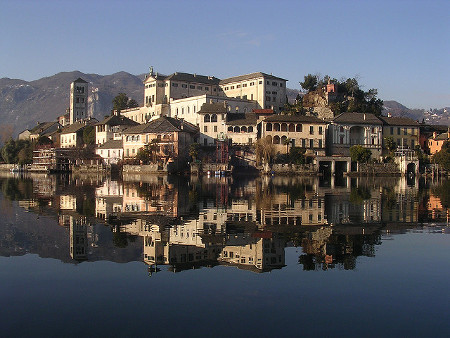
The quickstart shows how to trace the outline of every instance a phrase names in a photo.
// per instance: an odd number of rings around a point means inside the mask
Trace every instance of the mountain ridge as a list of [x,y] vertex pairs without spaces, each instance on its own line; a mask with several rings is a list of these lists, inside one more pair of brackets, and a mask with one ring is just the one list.
[[[105,115],[109,115],[112,108],[112,99],[121,92],[125,93],[131,98],[135,99],[139,105],[143,105],[143,95],[144,87],[143,82],[145,74],[135,75],[122,71],[107,75],[102,75],[74,70],[59,73],[32,81],[28,81],[20,79],[0,78],[0,126],[5,125],[12,126],[13,136],[17,136],[21,131],[34,127],[38,121],[53,121],[59,116],[64,114],[69,106],[69,99],[70,83],[80,77],[89,82],[89,115],[101,120]],[[408,108],[396,101],[390,100],[385,102],[385,113],[390,113],[394,116],[406,116],[421,121],[427,117],[424,110]],[[428,119],[433,123],[449,123],[448,109],[439,110],[432,111]],[[300,91],[293,89],[287,88],[288,101],[292,102]],[[439,115],[442,115],[442,122]]]

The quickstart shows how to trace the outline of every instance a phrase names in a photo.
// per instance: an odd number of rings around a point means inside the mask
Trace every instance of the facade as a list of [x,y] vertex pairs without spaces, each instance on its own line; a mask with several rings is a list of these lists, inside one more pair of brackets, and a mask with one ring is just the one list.
[[232,97],[247,100],[256,101],[259,109],[271,109],[276,113],[281,113],[286,103],[286,84],[287,80],[271,75],[260,72],[253,73],[229,78],[221,80],[219,84],[222,91],[226,97]]
[[38,140],[37,139],[41,136],[45,136],[51,138],[54,132],[60,130],[62,126],[56,121],[52,121],[54,122],[45,122],[39,123],[33,128],[29,130],[26,130],[20,133],[18,138],[21,140],[28,139],[32,141]]
[[415,146],[419,145],[420,131],[420,126],[418,122],[414,120],[408,118],[400,117],[379,117],[383,123],[383,146],[387,137],[392,137],[398,148],[405,149],[409,149],[414,150]]
[[96,131],[96,145],[100,146],[106,142],[112,140],[121,140],[123,130],[131,126],[140,124],[126,117],[114,113],[114,115],[107,117],[101,122],[100,122],[95,125]]
[[70,95],[69,118],[69,123],[72,124],[77,121],[86,119],[88,116],[88,82],[87,82],[80,78],[72,82],[70,88]]
[[381,157],[382,145],[382,140],[383,122],[373,114],[357,113],[342,113],[334,118],[329,126],[329,130],[328,134],[329,140],[329,146],[330,154],[333,155],[349,156],[349,148],[355,145],[360,145],[371,150],[372,152],[372,157],[377,158]]
[[228,114],[226,124],[227,129],[226,134],[229,139],[231,139],[233,144],[250,145],[257,141],[258,133],[258,115],[252,111],[248,113],[242,113]]
[[261,130],[261,138],[269,139],[275,146],[276,151],[280,153],[287,153],[289,147],[301,147],[306,149],[308,154],[317,155],[325,155],[326,143],[326,137],[327,123],[313,116],[278,115],[274,115],[268,117],[262,121]]

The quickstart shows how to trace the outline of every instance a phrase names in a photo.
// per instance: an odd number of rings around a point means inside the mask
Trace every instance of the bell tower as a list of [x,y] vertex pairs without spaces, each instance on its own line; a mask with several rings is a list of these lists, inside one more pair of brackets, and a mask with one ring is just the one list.
[[70,92],[70,116],[69,120],[70,124],[72,124],[77,121],[85,119],[88,117],[88,82],[87,82],[80,78],[79,78],[71,83]]

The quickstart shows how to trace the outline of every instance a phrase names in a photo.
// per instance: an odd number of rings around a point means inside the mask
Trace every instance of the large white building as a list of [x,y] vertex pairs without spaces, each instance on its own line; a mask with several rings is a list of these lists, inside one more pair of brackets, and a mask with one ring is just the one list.
[[137,122],[142,123],[161,116],[165,116],[182,118],[195,125],[200,125],[198,113],[204,103],[226,103],[229,108],[229,112],[237,112],[241,113],[250,112],[254,109],[272,109],[276,113],[281,112],[286,102],[286,80],[275,76],[259,72],[244,75],[221,80],[215,77],[177,72],[167,76],[155,73],[151,67],[149,74],[144,81],[144,106],[121,111],[121,114]]

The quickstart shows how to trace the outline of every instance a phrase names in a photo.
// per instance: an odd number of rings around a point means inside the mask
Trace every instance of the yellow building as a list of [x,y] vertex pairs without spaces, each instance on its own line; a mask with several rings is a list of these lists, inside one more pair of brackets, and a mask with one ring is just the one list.
[[391,137],[396,144],[398,148],[403,149],[414,149],[416,145],[419,145],[420,129],[419,131],[420,124],[416,121],[408,118],[400,117],[385,117],[381,116],[380,119],[383,123],[383,144],[385,146],[386,138]]

